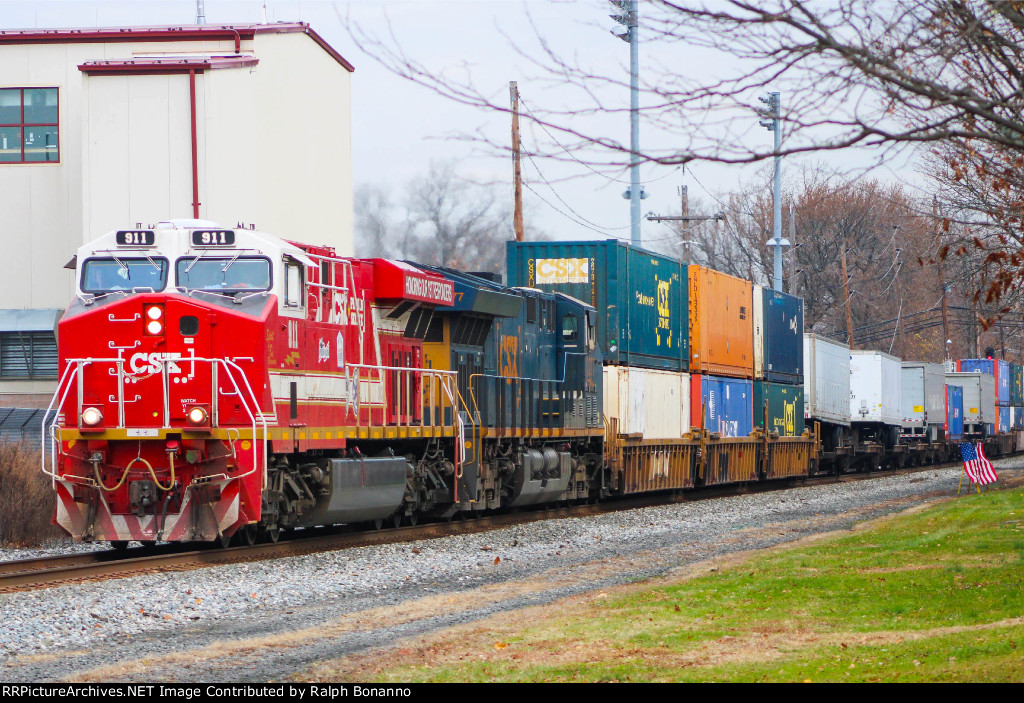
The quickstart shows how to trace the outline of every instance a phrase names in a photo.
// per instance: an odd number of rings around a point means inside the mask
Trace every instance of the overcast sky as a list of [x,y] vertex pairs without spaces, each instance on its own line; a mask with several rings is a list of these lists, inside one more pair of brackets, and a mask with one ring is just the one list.
[[[484,182],[502,183],[511,202],[511,162],[481,141],[465,140],[467,134],[502,144],[509,142],[509,116],[492,114],[447,100],[382,68],[352,36],[368,35],[386,38],[392,34],[408,57],[432,70],[459,77],[468,73],[477,87],[498,102],[507,103],[509,80],[517,80],[525,104],[539,110],[565,108],[566,92],[543,78],[543,72],[527,57],[540,55],[538,35],[563,57],[628,83],[628,45],[612,36],[611,4],[603,0],[310,0],[301,2],[266,0],[268,21],[305,21],[357,67],[353,77],[353,169],[356,184],[379,184],[398,196],[408,180],[426,173],[432,160],[456,159],[460,175]],[[621,197],[629,179],[628,170],[591,169],[588,161],[607,161],[609,155],[590,151],[577,162],[563,152],[563,160],[523,160],[527,220],[556,239],[629,238],[629,202]],[[195,23],[195,0],[24,1],[0,0],[0,24],[6,28],[183,24]],[[691,197],[715,205],[711,193],[721,194],[754,177],[754,168],[695,163],[685,175]],[[649,198],[643,202],[643,212],[679,213],[680,169],[646,164],[641,172]],[[641,46],[641,74],[645,65],[711,72],[707,60],[682,46]],[[207,23],[260,22],[264,13],[264,0],[205,0]],[[586,128],[626,144],[630,138],[627,112],[591,117]],[[561,147],[544,131],[523,125],[524,147],[559,152]],[[640,144],[672,147],[672,135],[645,128]],[[664,225],[644,222],[645,244],[660,241],[669,234]],[[758,127],[752,110],[751,128],[744,138],[770,143],[772,134]],[[628,90],[604,93],[609,105],[628,108]],[[834,167],[850,157],[828,157]]]

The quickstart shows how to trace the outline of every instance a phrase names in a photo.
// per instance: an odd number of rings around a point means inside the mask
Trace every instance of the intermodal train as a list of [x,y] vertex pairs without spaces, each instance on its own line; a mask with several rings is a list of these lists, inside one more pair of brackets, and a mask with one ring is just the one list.
[[799,299],[616,242],[577,242],[561,253],[550,243],[509,243],[509,286],[495,277],[393,260],[344,258],[328,247],[288,241],[244,225],[231,228],[200,220],[176,220],[145,228],[112,231],[81,247],[75,259],[76,294],[58,324],[60,375],[44,429],[43,467],[58,494],[54,522],[78,540],[127,545],[129,541],[276,541],[283,530],[337,524],[400,525],[486,511],[807,475],[907,461],[907,457],[945,458],[950,449],[948,432],[914,435],[871,428],[859,418],[805,415],[804,321]]

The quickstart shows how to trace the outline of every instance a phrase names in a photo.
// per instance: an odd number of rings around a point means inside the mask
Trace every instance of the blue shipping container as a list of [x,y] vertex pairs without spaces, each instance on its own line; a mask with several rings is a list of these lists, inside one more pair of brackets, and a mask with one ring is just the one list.
[[1010,432],[1010,412],[1011,408],[1008,406],[997,406],[998,422],[998,433],[1005,434]]
[[[719,433],[723,437],[747,437],[753,430],[753,386],[750,380],[693,374],[691,384],[693,391],[691,398],[691,407],[699,417],[700,408],[704,406],[704,428],[711,432]],[[699,386],[700,394],[696,393]]]
[[955,385],[946,385],[946,392],[947,422],[946,434],[948,440],[960,440],[963,436],[963,388]]
[[1018,406],[1011,407],[1011,430],[1024,430],[1024,407]]
[[1009,362],[996,359],[987,358],[985,359],[962,359],[957,362],[957,371],[966,372],[973,372],[978,371],[995,376],[996,405],[1001,406],[1010,406],[1010,371]]
[[757,287],[753,295],[761,295],[761,301],[754,300],[755,313],[754,317],[755,331],[755,377],[780,383],[801,383],[803,378],[803,329],[804,307],[802,299],[767,287]]

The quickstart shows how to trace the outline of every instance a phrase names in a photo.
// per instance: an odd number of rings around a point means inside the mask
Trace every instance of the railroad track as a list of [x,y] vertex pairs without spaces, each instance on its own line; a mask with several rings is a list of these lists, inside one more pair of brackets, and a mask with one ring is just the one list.
[[484,516],[448,522],[433,522],[412,526],[366,531],[309,530],[292,533],[277,543],[219,548],[205,545],[201,548],[180,544],[133,548],[125,551],[105,550],[71,555],[0,562],[0,593],[51,587],[69,583],[127,577],[141,574],[185,570],[384,544],[390,544],[463,534],[479,533],[530,522],[596,515],[626,510],[770,491],[799,486],[864,480],[960,466],[959,462],[834,476],[799,477],[747,484],[728,484],[701,490],[623,497],[596,504],[588,504]]

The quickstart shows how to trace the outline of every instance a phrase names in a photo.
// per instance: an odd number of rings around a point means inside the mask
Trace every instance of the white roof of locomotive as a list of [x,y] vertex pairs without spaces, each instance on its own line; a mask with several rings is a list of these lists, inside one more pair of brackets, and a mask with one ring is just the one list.
[[[308,266],[315,265],[303,250],[271,234],[252,229],[224,227],[218,223],[206,220],[190,219],[174,219],[160,222],[151,229],[155,234],[156,240],[154,246],[119,245],[116,240],[118,231],[141,231],[137,229],[113,230],[85,244],[78,249],[77,259],[79,266],[86,258],[115,254],[127,256],[160,256],[172,261],[185,256],[194,256],[202,252],[208,255],[215,252],[231,253],[232,256],[240,250],[266,256],[273,261],[279,260],[286,255],[299,261]],[[231,246],[196,246],[191,243],[190,231],[197,230],[230,230],[235,232],[235,244]]]

